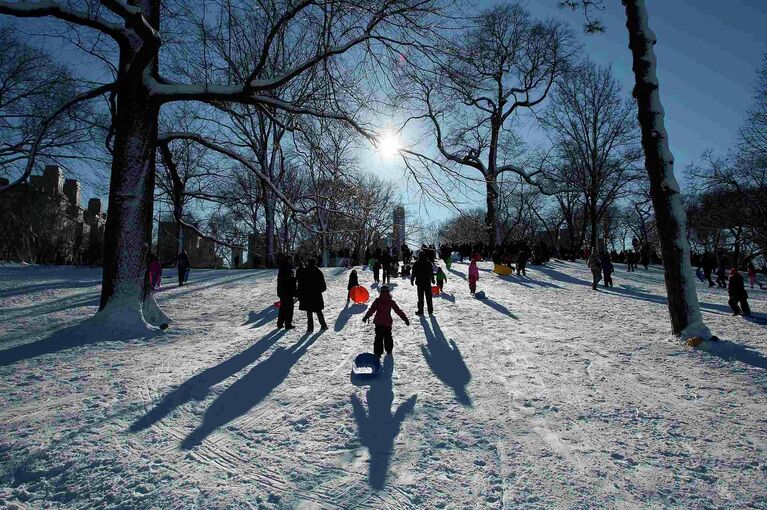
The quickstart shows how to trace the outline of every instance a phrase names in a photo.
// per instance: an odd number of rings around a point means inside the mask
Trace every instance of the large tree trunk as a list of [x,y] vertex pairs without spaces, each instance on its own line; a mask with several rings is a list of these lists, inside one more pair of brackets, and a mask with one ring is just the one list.
[[498,220],[498,202],[499,190],[495,176],[486,176],[486,198],[487,210],[485,218],[485,222],[488,240],[491,250],[501,244],[500,226]]
[[275,267],[274,263],[275,247],[275,213],[276,205],[274,195],[270,190],[266,189],[264,190],[265,198],[264,202],[265,216],[265,261],[267,269]]
[[650,188],[662,252],[669,309],[673,333],[684,337],[699,336],[707,339],[712,335],[702,321],[690,259],[690,254],[685,225],[686,220],[680,194],[680,189],[673,172],[673,158],[669,149],[667,135],[664,125],[664,112],[661,105],[656,72],[656,60],[653,47],[657,39],[650,29],[644,0],[622,0],[626,10],[628,33],[636,84],[634,94],[638,107],[638,117],[641,129],[646,168],[650,181]]

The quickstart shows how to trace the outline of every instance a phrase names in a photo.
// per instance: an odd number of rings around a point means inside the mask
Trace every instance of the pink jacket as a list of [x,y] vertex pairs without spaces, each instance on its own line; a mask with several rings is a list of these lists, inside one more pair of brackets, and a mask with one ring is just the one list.
[[390,292],[385,290],[381,292],[381,294],[371,305],[363,320],[367,320],[375,312],[374,324],[391,327],[393,323],[391,313],[392,309],[398,315],[407,323],[409,322],[406,316],[391,297]]
[[472,263],[469,267],[468,272],[468,277],[470,282],[476,282],[479,278],[479,272],[476,263]]

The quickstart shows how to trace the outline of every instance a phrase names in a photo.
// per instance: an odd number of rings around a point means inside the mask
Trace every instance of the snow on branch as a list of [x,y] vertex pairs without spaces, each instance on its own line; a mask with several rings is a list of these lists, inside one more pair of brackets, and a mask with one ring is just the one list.
[[[17,17],[54,17],[71,23],[96,29],[116,40],[124,40],[126,35],[126,29],[118,24],[106,21],[97,17],[51,0],[23,1],[10,1],[0,0],[0,13]],[[116,0],[111,0],[117,3],[123,3]]]
[[78,103],[91,99],[108,92],[113,91],[116,87],[116,83],[102,85],[78,95],[73,98],[61,106],[50,115],[42,121],[38,129],[38,133],[32,145],[24,172],[18,179],[6,186],[0,186],[0,193],[20,184],[28,179],[33,169],[36,157],[40,144],[46,133],[49,127],[56,119],[60,115]]

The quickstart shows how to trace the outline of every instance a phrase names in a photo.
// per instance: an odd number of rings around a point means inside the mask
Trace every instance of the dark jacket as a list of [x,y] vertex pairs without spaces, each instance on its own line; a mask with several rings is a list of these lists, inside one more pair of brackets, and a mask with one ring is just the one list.
[[314,312],[321,311],[324,307],[324,303],[322,293],[327,289],[323,273],[317,266],[309,266],[304,269],[301,275],[302,280],[300,286],[301,290],[300,301],[300,305],[299,309]]
[[347,290],[351,290],[354,286],[359,286],[358,277],[358,275],[355,270],[350,273],[348,284],[347,286]]
[[728,286],[728,293],[730,297],[737,299],[747,299],[747,293],[744,286],[744,280],[742,276],[739,272],[736,272],[730,276]]
[[290,301],[291,303],[296,293],[296,279],[293,274],[293,269],[291,264],[285,261],[279,268],[277,280],[277,294],[281,301]]
[[414,280],[417,286],[430,286],[434,281],[433,268],[431,263],[427,260],[419,258],[412,267],[411,278],[411,285]]

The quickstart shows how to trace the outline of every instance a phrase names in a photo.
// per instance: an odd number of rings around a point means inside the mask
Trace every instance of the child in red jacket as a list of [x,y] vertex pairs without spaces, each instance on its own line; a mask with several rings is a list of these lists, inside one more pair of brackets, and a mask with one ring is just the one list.
[[392,310],[400,316],[407,326],[410,324],[408,318],[391,297],[388,286],[385,285],[380,288],[380,295],[372,304],[362,320],[365,322],[375,313],[374,323],[375,327],[374,354],[380,357],[383,353],[385,347],[386,352],[390,355],[393,349],[392,327],[393,321],[391,314]]

